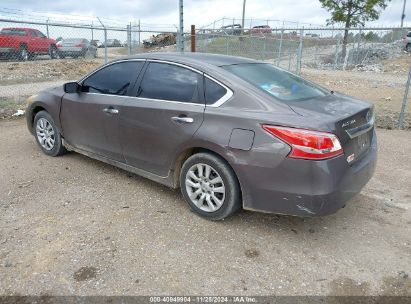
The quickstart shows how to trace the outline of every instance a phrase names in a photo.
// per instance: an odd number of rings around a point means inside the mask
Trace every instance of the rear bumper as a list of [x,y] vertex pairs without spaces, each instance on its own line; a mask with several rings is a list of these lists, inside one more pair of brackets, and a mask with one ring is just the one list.
[[243,191],[244,209],[281,214],[309,217],[326,215],[334,213],[344,206],[348,200],[360,192],[373,175],[377,159],[377,141],[374,133],[372,145],[365,155],[351,166],[347,163],[345,155],[322,161],[312,161],[287,158],[275,168],[265,168],[258,166],[236,167],[239,172],[241,186]]
[[14,48],[10,47],[0,47],[0,54],[8,54],[16,52],[16,50]]
[[76,49],[78,50],[73,49],[69,50],[66,50],[62,49],[64,50],[59,49],[58,52],[58,54],[65,55],[65,56],[78,55],[76,56],[84,54],[86,51],[87,50],[81,49]]

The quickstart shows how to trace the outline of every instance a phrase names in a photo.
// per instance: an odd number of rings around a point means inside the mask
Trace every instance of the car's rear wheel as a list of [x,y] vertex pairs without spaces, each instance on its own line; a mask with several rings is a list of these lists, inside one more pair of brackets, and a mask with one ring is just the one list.
[[201,216],[213,220],[220,220],[225,218],[232,214],[241,207],[241,193],[239,184],[236,176],[233,170],[224,160],[217,156],[210,153],[199,153],[193,155],[186,160],[181,170],[180,177],[180,183],[182,194],[192,210]]
[[28,51],[26,46],[24,45],[22,45],[19,50],[18,55],[18,59],[22,61],[27,61],[29,59],[30,55]]
[[61,136],[51,116],[45,111],[41,111],[36,114],[34,120],[33,127],[35,132],[35,136],[36,140],[42,151],[46,154],[50,156],[56,156],[64,154],[66,150],[63,145]]
[[405,46],[407,47],[405,48],[407,52],[411,52],[411,43],[409,43]]

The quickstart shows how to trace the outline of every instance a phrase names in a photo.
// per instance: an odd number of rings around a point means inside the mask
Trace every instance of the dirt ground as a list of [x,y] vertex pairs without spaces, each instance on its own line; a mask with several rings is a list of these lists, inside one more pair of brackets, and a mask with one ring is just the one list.
[[0,295],[109,295],[188,294],[217,295],[235,294],[248,295],[411,295],[411,196],[409,184],[411,177],[411,132],[378,129],[379,159],[375,175],[365,189],[336,214],[320,218],[299,218],[242,211],[222,222],[213,222],[202,219],[189,211],[179,192],[75,153],[53,158],[43,155],[27,130],[23,119],[0,121]]

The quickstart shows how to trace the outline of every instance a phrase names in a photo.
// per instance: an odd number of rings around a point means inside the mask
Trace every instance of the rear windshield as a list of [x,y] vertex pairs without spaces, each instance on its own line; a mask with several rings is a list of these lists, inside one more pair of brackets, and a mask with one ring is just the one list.
[[3,29],[0,31],[0,35],[17,36],[26,36],[26,31],[21,29]]
[[248,64],[239,64],[224,66],[221,67],[246,81],[252,85],[282,101],[298,101],[327,95],[328,92],[317,86],[295,75],[277,68],[270,64],[261,63],[252,63]]

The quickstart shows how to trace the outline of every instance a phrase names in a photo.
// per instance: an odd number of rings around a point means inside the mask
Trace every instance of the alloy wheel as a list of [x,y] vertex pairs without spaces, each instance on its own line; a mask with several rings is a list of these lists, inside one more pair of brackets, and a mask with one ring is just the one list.
[[48,120],[44,118],[41,118],[37,121],[36,126],[36,133],[38,141],[42,147],[48,151],[52,150],[54,146],[55,142],[55,132],[52,125],[51,124]]

